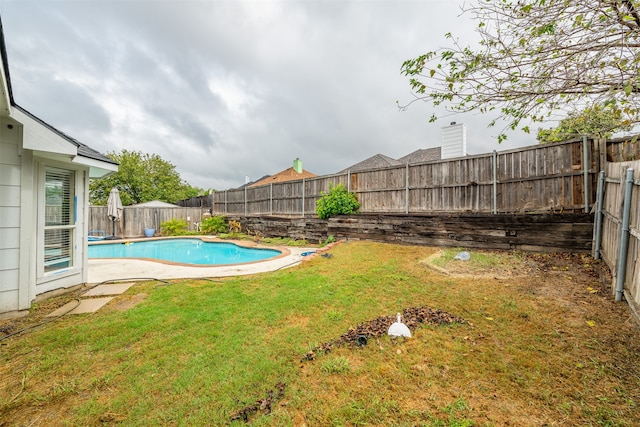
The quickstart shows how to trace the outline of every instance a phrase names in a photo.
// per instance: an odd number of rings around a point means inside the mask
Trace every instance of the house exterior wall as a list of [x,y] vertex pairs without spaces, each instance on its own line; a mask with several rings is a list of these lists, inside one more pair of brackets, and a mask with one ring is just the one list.
[[7,55],[2,25],[0,21],[0,317],[11,317],[16,312],[29,309],[36,296],[49,291],[86,283],[88,266],[87,253],[88,195],[89,179],[106,177],[118,171],[116,162],[54,128],[15,103],[11,88]]
[[20,262],[20,228],[21,206],[21,158],[19,154],[19,148],[18,129],[8,117],[0,117],[0,312],[20,310],[20,291],[19,284]]
[[[88,217],[88,199],[89,167],[72,162],[70,158],[59,153],[47,153],[24,148],[31,136],[41,134],[38,130],[28,130],[33,124],[24,125],[8,117],[0,117],[0,314],[28,310],[36,296],[54,290],[86,283],[88,265],[86,236]],[[73,203],[74,229],[72,243],[72,261],[69,267],[46,273],[44,265],[45,241],[44,237],[45,213],[45,172],[49,167],[74,172],[72,197]]]

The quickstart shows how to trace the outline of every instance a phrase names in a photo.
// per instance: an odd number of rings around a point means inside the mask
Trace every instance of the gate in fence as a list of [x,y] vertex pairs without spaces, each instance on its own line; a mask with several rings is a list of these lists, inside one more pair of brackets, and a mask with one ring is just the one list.
[[[596,209],[594,231],[593,257],[597,259],[601,258],[606,262],[613,274],[614,280],[612,287],[616,301],[621,301],[624,297],[635,311],[640,303],[640,161],[609,163],[605,170],[600,172],[597,187]],[[640,317],[637,312],[635,316]]]

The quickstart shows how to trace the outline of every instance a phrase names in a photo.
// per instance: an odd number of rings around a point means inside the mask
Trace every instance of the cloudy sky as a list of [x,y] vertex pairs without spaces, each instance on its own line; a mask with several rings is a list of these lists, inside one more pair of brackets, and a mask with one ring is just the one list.
[[397,158],[416,150],[440,146],[441,128],[453,121],[466,124],[469,155],[535,144],[535,136],[512,132],[507,143],[498,144],[495,137],[500,129],[486,127],[493,117],[474,114],[451,116],[429,124],[432,106],[417,102],[404,112],[396,106],[412,99],[408,79],[400,74],[402,61],[445,45],[444,33],[451,32],[472,44],[474,23],[466,15],[460,16],[460,2],[455,0],[303,0],[297,1],[177,0],[0,0],[0,10],[6,41],[15,103],[62,131],[104,153],[126,149],[156,154],[175,165],[182,178],[192,185],[204,188],[228,189],[290,167],[295,158],[302,159],[304,169],[320,175],[334,173],[378,153]]

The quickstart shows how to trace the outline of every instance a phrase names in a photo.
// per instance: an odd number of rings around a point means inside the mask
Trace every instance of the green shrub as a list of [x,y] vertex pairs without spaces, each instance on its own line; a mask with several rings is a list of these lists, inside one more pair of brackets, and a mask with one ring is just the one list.
[[335,185],[337,186],[330,185],[329,193],[323,191],[321,197],[316,204],[316,212],[321,219],[327,219],[333,216],[351,214],[357,212],[360,206],[355,194],[348,192],[342,184]]
[[168,236],[176,236],[183,235],[187,234],[188,229],[188,225],[187,221],[181,218],[171,218],[173,219],[164,222],[160,224],[162,234]]
[[211,216],[211,217],[203,219],[200,224],[200,229],[202,233],[207,234],[213,234],[226,233],[229,229],[228,225],[224,216]]
[[335,242],[335,237],[332,235],[328,235],[327,239],[324,242],[320,242],[320,247],[325,246]]

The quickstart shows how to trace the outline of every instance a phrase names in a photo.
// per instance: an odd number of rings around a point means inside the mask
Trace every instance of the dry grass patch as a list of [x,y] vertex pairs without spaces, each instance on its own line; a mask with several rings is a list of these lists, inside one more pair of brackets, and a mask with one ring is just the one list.
[[[316,396],[313,407],[304,412],[307,425],[576,425],[636,425],[640,420],[635,412],[640,398],[639,332],[626,306],[612,302],[608,290],[609,278],[604,266],[585,255],[575,254],[539,255],[484,251],[481,262],[473,264],[474,251],[470,262],[452,260],[458,249],[433,252],[417,264],[429,270],[421,273],[411,264],[416,260],[408,255],[406,269],[420,276],[428,290],[418,298],[464,316],[470,323],[443,327],[426,326],[416,331],[413,339],[393,344],[387,338],[362,348],[353,346],[335,350],[304,367],[304,382],[310,394]],[[351,369],[327,376],[323,357],[333,360],[338,357]],[[443,257],[446,261],[432,269],[431,261]]]
[[[567,254],[533,255],[487,251],[484,256],[498,259],[476,269],[470,261],[461,272],[445,265],[448,275],[426,267],[424,261],[440,249],[361,242],[351,242],[331,248],[332,258],[317,257],[299,266],[273,273],[217,281],[183,280],[161,287],[146,282],[124,294],[123,300],[145,292],[149,296],[127,311],[102,310],[94,314],[62,318],[42,328],[0,342],[0,425],[245,425],[245,419],[254,426],[309,425],[456,426],[551,425],[576,426],[640,426],[640,333],[626,305],[612,302],[605,268],[587,256]],[[390,317],[410,307],[428,307],[458,316],[466,322],[416,325],[411,339],[391,341],[386,335],[371,336],[364,347],[345,343],[310,360],[300,361],[311,350],[377,319]]]
[[[459,277],[491,277],[503,279],[528,275],[533,273],[536,269],[536,263],[528,260],[526,254],[519,252],[491,251],[483,250],[466,250],[463,248],[445,248],[437,251],[420,262],[427,267],[445,275],[449,275]],[[469,253],[470,257],[469,261],[456,259],[457,255],[464,252]]]

